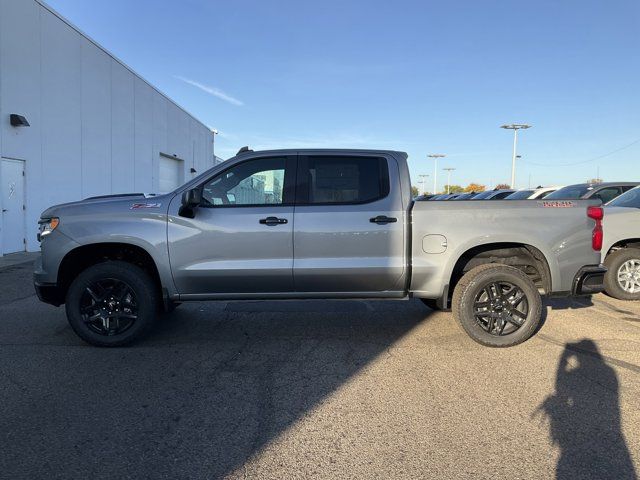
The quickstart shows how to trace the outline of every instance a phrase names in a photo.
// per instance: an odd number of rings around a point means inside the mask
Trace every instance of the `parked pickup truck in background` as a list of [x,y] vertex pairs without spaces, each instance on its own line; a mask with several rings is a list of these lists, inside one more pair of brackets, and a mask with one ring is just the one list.
[[41,300],[58,306],[64,303],[71,326],[83,340],[98,346],[121,346],[143,335],[152,327],[160,305],[170,311],[181,302],[223,299],[348,298],[369,299],[422,299],[430,308],[451,309],[468,336],[485,346],[502,347],[515,345],[531,337],[542,323],[542,295],[581,295],[602,291],[605,270],[600,264],[602,208],[599,201],[579,200],[563,201],[413,202],[406,153],[391,151],[327,150],[287,150],[254,152],[243,148],[237,156],[215,167],[171,193],[159,196],[137,194],[95,198],[48,208],[40,220],[41,257],[36,265],[35,286]]

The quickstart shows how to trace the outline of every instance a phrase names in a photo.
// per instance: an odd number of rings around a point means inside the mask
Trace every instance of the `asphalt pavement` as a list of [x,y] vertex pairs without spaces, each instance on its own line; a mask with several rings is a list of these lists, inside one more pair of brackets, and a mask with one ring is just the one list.
[[185,304],[159,319],[152,336],[128,348],[101,349],[85,345],[68,327],[63,309],[41,304],[32,292],[30,264],[0,268],[0,478],[15,479],[161,478],[174,479],[257,478],[368,478],[507,479],[592,478],[633,479],[640,470],[640,303],[621,302],[600,294],[592,299],[548,301],[546,321],[536,338],[510,349],[490,349],[476,344],[464,335],[448,312],[433,312],[417,301],[335,301],[217,302]]

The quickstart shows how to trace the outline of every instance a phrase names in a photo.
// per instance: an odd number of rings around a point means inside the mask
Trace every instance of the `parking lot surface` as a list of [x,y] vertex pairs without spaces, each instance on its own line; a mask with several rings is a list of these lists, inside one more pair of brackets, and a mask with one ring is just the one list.
[[640,464],[640,304],[618,301],[602,295],[589,299],[547,301],[547,320],[537,336],[519,347],[492,350],[471,342],[448,313],[431,311],[416,300],[391,302],[336,301],[222,302],[182,304],[173,314],[161,317],[153,335],[129,348],[101,349],[85,345],[68,327],[63,309],[41,304],[32,293],[30,264],[0,268],[0,478],[193,478],[471,478],[475,479],[634,478]]

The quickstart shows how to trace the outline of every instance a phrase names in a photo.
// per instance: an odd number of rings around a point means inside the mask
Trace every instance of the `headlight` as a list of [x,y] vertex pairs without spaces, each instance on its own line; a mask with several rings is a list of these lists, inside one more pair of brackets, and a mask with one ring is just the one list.
[[59,224],[59,218],[55,217],[51,217],[53,218],[48,218],[40,219],[39,223],[39,227],[38,240],[39,241],[44,237],[50,234],[56,229]]

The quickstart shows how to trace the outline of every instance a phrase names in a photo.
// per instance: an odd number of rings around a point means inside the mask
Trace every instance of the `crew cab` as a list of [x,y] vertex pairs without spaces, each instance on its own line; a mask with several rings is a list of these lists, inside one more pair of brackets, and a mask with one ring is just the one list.
[[35,286],[41,300],[58,306],[64,304],[70,325],[83,340],[98,346],[120,346],[142,337],[153,325],[160,307],[169,311],[185,301],[257,299],[422,299],[430,308],[451,309],[465,332],[475,341],[491,347],[508,347],[525,341],[534,334],[542,322],[542,295],[587,295],[602,290],[605,270],[600,264],[602,207],[594,200],[458,202],[412,201],[407,155],[403,152],[370,150],[297,150],[253,151],[243,148],[238,154],[168,194],[156,196],[134,194],[92,198],[47,209],[40,219],[41,256],[36,265]]

